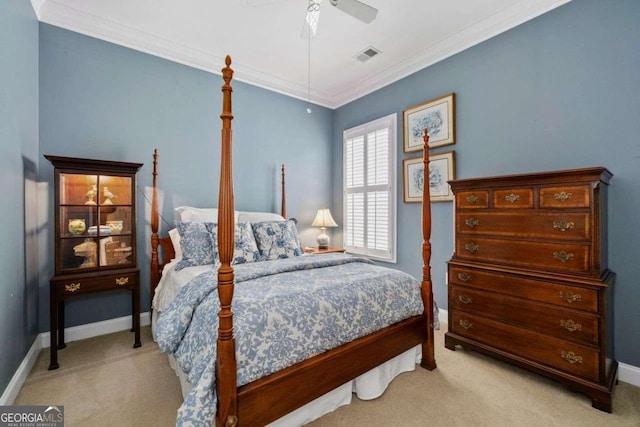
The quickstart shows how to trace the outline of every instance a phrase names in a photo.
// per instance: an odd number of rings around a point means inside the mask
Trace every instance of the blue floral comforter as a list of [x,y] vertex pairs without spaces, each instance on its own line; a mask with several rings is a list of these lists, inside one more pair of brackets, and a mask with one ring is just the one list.
[[[342,254],[319,255],[295,257],[281,260],[234,265],[236,283],[233,301],[236,354],[239,386],[245,384],[407,318],[423,312],[420,284],[416,279],[400,271],[377,266],[366,259]],[[217,271],[212,270],[198,276],[180,291],[178,296],[159,316],[157,327],[158,344],[163,351],[173,354],[188,377],[193,387],[178,412],[177,425],[210,426],[215,413],[216,404],[215,387],[215,366],[219,303],[217,291]]]

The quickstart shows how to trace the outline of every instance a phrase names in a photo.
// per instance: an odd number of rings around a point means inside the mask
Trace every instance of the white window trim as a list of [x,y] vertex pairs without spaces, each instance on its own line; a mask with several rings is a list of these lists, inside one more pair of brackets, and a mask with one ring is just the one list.
[[[343,131],[343,218],[346,225],[347,211],[346,197],[347,193],[346,184],[347,168],[346,155],[346,146],[345,142],[349,139],[359,135],[363,135],[374,130],[378,130],[382,127],[389,126],[389,163],[390,215],[390,232],[389,241],[391,246],[390,251],[390,257],[376,255],[370,250],[365,248],[363,252],[360,248],[351,247],[347,245],[345,238],[344,246],[347,252],[365,256],[372,259],[390,263],[397,263],[397,159],[397,114],[394,113],[355,127]],[[365,219],[366,217],[366,207],[365,209]]]

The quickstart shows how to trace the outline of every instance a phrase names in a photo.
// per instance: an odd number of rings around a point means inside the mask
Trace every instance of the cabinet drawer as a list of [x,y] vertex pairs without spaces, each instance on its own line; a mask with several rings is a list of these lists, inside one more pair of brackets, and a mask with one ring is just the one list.
[[514,265],[533,268],[541,268],[558,271],[588,273],[590,269],[589,257],[590,245],[584,245],[565,243],[530,242],[526,241],[508,240],[468,237],[456,237],[456,254],[459,258],[464,259],[501,264]]
[[493,206],[496,208],[533,208],[533,189],[529,188],[517,188],[519,189],[494,190],[493,195]]
[[138,273],[115,273],[113,274],[103,275],[95,277],[74,278],[66,279],[55,282],[56,289],[58,296],[67,296],[97,291],[124,288],[130,288],[138,285]]
[[477,209],[487,208],[489,204],[489,196],[488,191],[464,191],[460,192],[455,195],[456,203],[456,208]]
[[590,203],[591,187],[588,185],[581,185],[579,186],[566,186],[544,187],[540,188],[540,208],[586,208],[590,207]]
[[589,378],[593,380],[599,380],[599,355],[596,350],[563,340],[543,335],[517,327],[453,309],[451,313],[451,324],[448,328],[455,333],[478,341],[519,356],[562,370],[571,374]]
[[456,232],[460,234],[488,234],[498,236],[507,236],[525,238],[542,238],[558,240],[590,240],[590,230],[589,213],[543,213],[534,211],[496,212],[460,212],[456,214]]
[[562,307],[587,311],[593,313],[598,313],[598,290],[590,289],[541,280],[535,280],[514,275],[496,273],[483,270],[457,266],[450,262],[448,272],[449,284],[456,284],[474,288],[487,290],[502,294],[525,298],[529,300],[552,304]]
[[509,297],[504,295],[452,285],[449,289],[449,307],[493,318],[499,321],[503,321],[550,336],[586,344],[598,345],[598,319],[596,315],[558,308],[553,308],[526,299]]

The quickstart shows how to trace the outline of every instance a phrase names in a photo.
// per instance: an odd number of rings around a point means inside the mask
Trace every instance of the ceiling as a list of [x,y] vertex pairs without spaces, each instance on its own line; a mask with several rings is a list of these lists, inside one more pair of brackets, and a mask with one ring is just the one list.
[[[322,0],[317,36],[310,41],[301,36],[308,0],[78,0],[31,0],[40,21],[141,51],[213,73],[219,74],[227,54],[232,56],[235,79],[331,108],[336,108],[566,3],[571,0],[363,0],[380,11],[373,23],[365,24],[330,5],[329,0]],[[354,57],[371,45],[382,52],[364,63]]]

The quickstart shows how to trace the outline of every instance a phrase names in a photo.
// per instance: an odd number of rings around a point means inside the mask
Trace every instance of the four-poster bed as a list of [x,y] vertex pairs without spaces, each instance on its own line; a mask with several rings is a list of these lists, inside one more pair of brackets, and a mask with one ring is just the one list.
[[[222,147],[220,185],[217,219],[217,241],[220,265],[217,271],[217,295],[219,302],[217,340],[214,346],[215,366],[214,378],[217,401],[215,424],[219,426],[263,426],[322,396],[416,346],[421,346],[421,366],[429,370],[436,369],[434,354],[434,306],[429,262],[431,255],[430,237],[431,227],[429,185],[424,185],[422,220],[423,242],[422,246],[423,274],[421,283],[414,280],[420,308],[416,313],[383,327],[272,373],[239,385],[236,335],[240,330],[234,330],[234,319],[241,326],[244,319],[237,313],[239,300],[233,305],[234,291],[239,291],[246,283],[241,270],[235,271],[233,264],[236,224],[231,163],[232,143],[231,121],[233,117],[231,109],[232,76],[231,59],[226,57],[226,66],[222,71],[223,80]],[[157,177],[157,151],[154,156],[152,219],[151,291],[153,295],[164,264],[175,254],[170,238],[159,238],[158,233]],[[305,256],[307,264],[323,264],[322,257],[332,258],[332,254],[318,256]],[[369,264],[369,269],[376,274],[385,275],[384,270],[397,275],[403,273]],[[428,182],[428,149],[424,149],[425,184]],[[284,171],[283,165],[282,216],[285,216]],[[163,260],[159,259],[158,247],[163,249]],[[287,260],[265,261],[286,264]],[[425,131],[425,146],[429,138]],[[208,335],[215,336],[215,330]],[[345,258],[342,254],[333,255]]]

